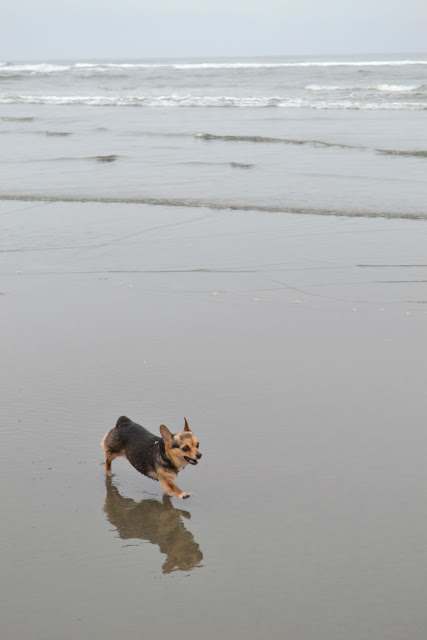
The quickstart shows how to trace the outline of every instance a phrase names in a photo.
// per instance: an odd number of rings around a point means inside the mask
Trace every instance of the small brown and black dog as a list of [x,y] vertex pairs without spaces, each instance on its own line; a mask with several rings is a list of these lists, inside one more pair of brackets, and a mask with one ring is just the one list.
[[165,425],[160,426],[161,439],[125,416],[120,416],[117,421],[116,426],[109,430],[102,440],[101,444],[106,456],[105,469],[106,475],[111,475],[111,463],[116,457],[123,456],[141,473],[155,480],[159,481],[165,493],[172,497],[187,498],[191,495],[182,491],[174,482],[177,475],[187,464],[196,465],[202,456],[198,449],[199,443],[191,431],[185,418],[185,426],[183,432],[173,435]]

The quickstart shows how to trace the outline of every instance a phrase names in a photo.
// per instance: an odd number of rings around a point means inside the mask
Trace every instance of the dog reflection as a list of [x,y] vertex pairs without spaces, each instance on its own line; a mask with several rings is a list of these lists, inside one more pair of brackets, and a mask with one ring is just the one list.
[[107,491],[104,510],[110,523],[116,528],[121,539],[130,539],[134,538],[148,541],[158,546],[161,552],[167,556],[162,568],[163,573],[169,573],[175,570],[187,571],[199,565],[203,557],[202,553],[191,532],[186,529],[182,521],[182,517],[189,519],[191,516],[189,512],[173,507],[170,497],[164,495],[162,503],[154,499],[149,499],[137,502],[130,498],[123,498],[109,476],[106,480]]

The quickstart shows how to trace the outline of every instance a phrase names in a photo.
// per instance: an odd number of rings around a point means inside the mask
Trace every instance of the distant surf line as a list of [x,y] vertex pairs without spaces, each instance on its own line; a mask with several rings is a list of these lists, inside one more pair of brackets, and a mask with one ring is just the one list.
[[225,62],[213,61],[191,62],[174,62],[170,61],[152,62],[93,62],[75,62],[71,64],[56,64],[51,62],[31,63],[16,63],[0,62],[0,73],[18,72],[42,73],[46,74],[80,70],[99,71],[122,69],[122,70],[153,69],[197,70],[211,70],[258,69],[328,67],[393,67],[427,65],[426,59],[376,60],[362,60],[321,60],[277,61],[229,61]]

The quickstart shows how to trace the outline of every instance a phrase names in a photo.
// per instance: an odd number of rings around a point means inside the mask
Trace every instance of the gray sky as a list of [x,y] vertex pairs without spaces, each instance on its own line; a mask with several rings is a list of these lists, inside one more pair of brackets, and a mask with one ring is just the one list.
[[25,0],[0,0],[0,60],[13,60],[170,57],[245,56],[308,54],[347,54],[354,53],[427,52],[427,0],[211,0]]

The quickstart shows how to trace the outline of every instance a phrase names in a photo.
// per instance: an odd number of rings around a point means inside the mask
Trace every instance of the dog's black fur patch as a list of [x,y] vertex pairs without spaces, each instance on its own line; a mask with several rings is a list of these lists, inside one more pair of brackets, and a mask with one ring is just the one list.
[[169,471],[176,473],[177,469],[166,455],[163,438],[152,433],[142,426],[134,422],[129,418],[125,416],[120,416],[115,427],[107,437],[106,445],[111,453],[118,453],[124,450],[129,461],[139,472],[147,476],[152,477],[156,474],[159,466]]

